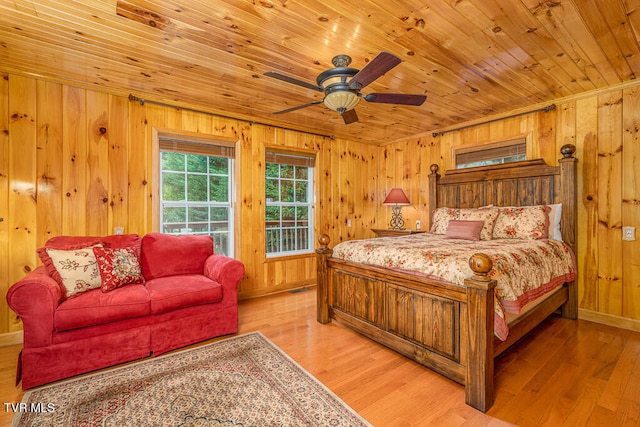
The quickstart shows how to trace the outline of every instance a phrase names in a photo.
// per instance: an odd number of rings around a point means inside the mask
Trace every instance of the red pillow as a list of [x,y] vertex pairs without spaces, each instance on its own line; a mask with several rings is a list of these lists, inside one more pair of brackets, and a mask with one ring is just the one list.
[[97,262],[102,282],[101,288],[103,292],[107,292],[127,284],[134,283],[144,283],[144,279],[142,275],[138,255],[139,251],[135,246],[124,248],[116,248],[94,247],[93,249]]
[[445,238],[450,239],[460,239],[477,241],[480,240],[481,233],[485,222],[481,220],[450,220],[445,234]]
[[186,274],[203,274],[205,261],[213,252],[213,238],[208,235],[174,235],[158,233],[150,233],[143,236],[142,243],[141,266],[143,275],[146,280],[162,277]]

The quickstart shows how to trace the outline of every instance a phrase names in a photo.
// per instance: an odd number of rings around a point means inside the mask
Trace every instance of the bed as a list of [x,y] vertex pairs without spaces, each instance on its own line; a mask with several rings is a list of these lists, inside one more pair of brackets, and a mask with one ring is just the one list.
[[[574,274],[565,276],[566,280],[519,308],[519,314],[505,314],[505,326],[509,334],[496,334],[497,306],[501,304],[495,297],[497,284],[499,295],[503,292],[492,269],[494,256],[480,251],[469,253],[469,275],[459,283],[381,263],[371,265],[345,259],[341,250],[339,256],[333,256],[328,235],[321,235],[318,240],[320,245],[317,251],[317,321],[324,324],[334,321],[384,345],[465,386],[465,402],[485,413],[494,403],[494,358],[524,336],[555,311],[570,319],[577,319],[577,293]],[[558,160],[558,166],[548,165],[540,159],[484,167],[450,170],[440,177],[438,165],[430,167],[428,208],[430,213],[444,207],[468,211],[485,207],[512,207],[561,205],[560,235],[563,243],[573,254],[576,242],[576,158],[573,144],[561,147],[562,158]],[[408,240],[420,240],[420,235],[411,235]],[[400,239],[393,236],[378,239]]]

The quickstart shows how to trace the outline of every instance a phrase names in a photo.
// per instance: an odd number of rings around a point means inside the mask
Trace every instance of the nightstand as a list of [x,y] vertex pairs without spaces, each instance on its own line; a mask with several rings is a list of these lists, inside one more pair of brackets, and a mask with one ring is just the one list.
[[414,234],[422,233],[426,232],[426,230],[396,229],[371,229],[371,231],[375,233],[376,237],[399,236]]

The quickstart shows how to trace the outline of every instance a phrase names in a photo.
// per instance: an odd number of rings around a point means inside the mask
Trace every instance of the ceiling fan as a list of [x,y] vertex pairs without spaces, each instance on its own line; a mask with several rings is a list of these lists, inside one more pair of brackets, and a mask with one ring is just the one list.
[[387,93],[371,93],[366,95],[359,93],[362,89],[393,68],[401,62],[400,58],[390,53],[382,51],[361,70],[350,68],[351,58],[343,54],[335,56],[332,60],[334,67],[319,74],[316,80],[316,85],[273,71],[265,72],[264,75],[320,92],[324,93],[323,99],[275,112],[274,114],[281,114],[324,103],[327,107],[340,113],[345,123],[350,124],[358,121],[358,117],[354,108],[361,98],[368,102],[420,106],[426,101],[426,95]]

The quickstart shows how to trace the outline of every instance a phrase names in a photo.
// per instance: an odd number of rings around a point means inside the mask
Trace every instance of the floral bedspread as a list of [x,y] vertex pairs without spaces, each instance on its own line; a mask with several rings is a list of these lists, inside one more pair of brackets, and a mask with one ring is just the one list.
[[473,276],[468,260],[474,253],[481,252],[489,255],[493,262],[493,268],[488,276],[498,282],[495,289],[496,299],[495,333],[502,340],[507,339],[508,331],[504,312],[518,313],[525,304],[567,282],[576,279],[576,266],[575,257],[570,247],[561,241],[544,239],[538,240],[504,239],[477,241],[446,239],[441,235],[423,233],[398,237],[386,237],[362,240],[352,240],[339,243],[333,248],[333,257],[348,261],[394,269],[413,271],[425,276],[464,286],[464,279]]

